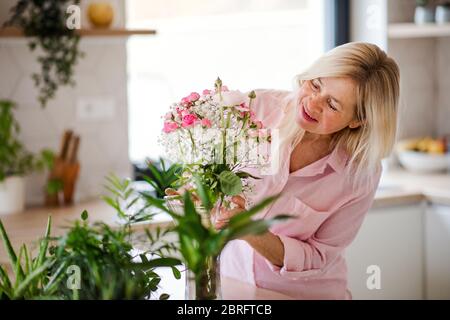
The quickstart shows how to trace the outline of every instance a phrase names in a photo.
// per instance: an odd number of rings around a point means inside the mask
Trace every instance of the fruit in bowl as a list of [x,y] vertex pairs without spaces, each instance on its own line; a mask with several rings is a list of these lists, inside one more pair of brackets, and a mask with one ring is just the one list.
[[447,145],[444,139],[435,139],[428,137],[419,138],[400,141],[397,145],[396,150],[399,161],[404,168],[410,171],[420,173],[425,173],[444,172],[450,169],[450,153],[447,152]]

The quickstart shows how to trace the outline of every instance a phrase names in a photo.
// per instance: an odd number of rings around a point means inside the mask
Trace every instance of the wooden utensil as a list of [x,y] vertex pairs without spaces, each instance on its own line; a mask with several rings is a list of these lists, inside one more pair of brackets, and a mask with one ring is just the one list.
[[[48,177],[48,183],[52,181],[59,181],[63,184],[63,189],[62,191],[64,204],[73,204],[73,198],[76,182],[79,173],[80,167],[77,157],[80,141],[80,137],[74,134],[73,130],[66,130],[63,135],[61,147],[59,154],[54,160],[53,167]],[[46,191],[45,202],[46,206],[57,206],[61,204],[60,193],[50,194]]]
[[73,198],[76,182],[80,169],[80,165],[77,159],[77,155],[80,141],[80,136],[76,135],[72,138],[71,142],[67,157],[68,160],[65,163],[63,177],[63,188],[64,204],[73,204]]
[[[54,160],[52,169],[49,174],[47,181],[47,184],[53,181],[62,181],[63,174],[64,170],[64,166],[69,148],[70,142],[73,134],[73,130],[66,130],[63,135],[59,154],[57,156]],[[45,204],[48,206],[57,206],[60,204],[59,191],[54,194],[49,194],[47,190],[45,190]]]

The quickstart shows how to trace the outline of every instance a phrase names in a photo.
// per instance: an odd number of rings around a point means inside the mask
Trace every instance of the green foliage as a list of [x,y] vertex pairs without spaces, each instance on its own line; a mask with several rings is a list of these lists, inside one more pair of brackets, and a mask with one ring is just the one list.
[[429,1],[430,0],[416,0],[416,5],[419,6],[427,6]]
[[166,164],[163,158],[160,158],[158,165],[148,159],[147,161],[148,175],[143,175],[137,178],[142,178],[152,186],[155,190],[156,194],[158,198],[163,198],[165,195],[165,191],[167,188],[174,187],[180,176],[182,168],[179,164],[173,164],[168,168],[166,168]]
[[164,266],[173,267],[180,264],[179,259],[155,256],[150,261],[145,253],[133,254],[130,237],[131,231],[125,228],[114,229],[103,223],[96,223],[92,226],[88,226],[87,213],[82,215],[83,221],[77,221],[67,234],[60,238],[57,245],[54,249],[56,263],[52,269],[52,273],[56,273],[61,266],[77,266],[80,271],[80,276],[79,290],[74,290],[67,286],[65,281],[61,281],[57,287],[57,291],[63,299],[100,299],[104,300],[119,299],[140,299],[149,298],[158,289],[158,285],[161,280],[160,276],[156,273],[155,268]]
[[222,192],[226,195],[234,196],[239,194],[242,193],[242,182],[240,178],[234,173],[230,171],[224,171],[219,174],[219,179]]
[[0,236],[10,260],[10,265],[13,271],[14,279],[10,278],[6,269],[0,266],[0,300],[23,299],[34,299],[39,297],[44,298],[56,298],[55,284],[58,280],[49,276],[49,272],[55,261],[48,256],[48,251],[49,239],[51,228],[51,218],[49,216],[45,236],[38,241],[39,251],[35,257],[32,256],[26,245],[21,245],[18,256],[12,245],[1,220],[0,221]]
[[42,150],[40,154],[35,155],[28,151],[26,149],[19,139],[20,127],[15,117],[13,112],[16,107],[14,102],[7,100],[0,100],[0,183],[6,178],[13,175],[24,175],[36,170],[41,170],[52,165],[49,161],[53,154],[51,150],[47,149]]
[[38,46],[44,54],[38,57],[38,61],[41,65],[41,73],[34,73],[32,77],[36,86],[39,90],[39,101],[44,108],[48,101],[54,97],[57,90],[60,85],[75,85],[73,78],[75,65],[84,54],[79,49],[79,44],[80,36],[76,34],[75,30],[71,30],[66,27],[66,20],[68,16],[66,12],[67,7],[72,4],[79,4],[80,0],[19,0],[14,7],[11,8],[11,18],[4,24],[7,26],[16,26],[23,29],[26,36],[30,37],[29,46],[30,50],[34,51]]
[[[131,187],[129,180],[122,181],[114,175],[108,178],[109,183],[108,188],[115,196],[105,197],[116,210],[123,223],[118,227],[113,228],[103,223],[89,223],[89,214],[85,209],[81,215],[81,220],[75,221],[62,237],[50,238],[51,224],[50,216],[45,236],[38,243],[40,252],[33,258],[25,245],[21,246],[18,256],[14,249],[0,219],[0,236],[10,260],[10,264],[14,274],[14,279],[10,278],[6,270],[0,266],[0,299],[144,299],[154,296],[162,277],[157,272],[158,267],[170,267],[175,278],[180,279],[180,272],[176,267],[181,261],[168,255],[177,249],[174,244],[166,242],[164,238],[168,232],[158,229],[154,232],[144,230],[148,244],[146,251],[133,250],[133,223],[151,219],[153,215],[147,213],[143,210],[130,211],[132,203],[136,203],[136,196]],[[79,270],[79,281],[76,287],[67,286],[75,279],[71,270],[74,267]],[[163,292],[158,299],[167,299],[168,295]]]
[[[183,196],[183,214],[179,214],[170,209],[164,200],[158,199],[148,194],[141,193],[142,197],[151,205],[169,214],[175,221],[175,225],[174,230],[178,235],[180,243],[180,252],[188,268],[195,274],[200,273],[204,267],[209,257],[217,257],[228,242],[246,235],[253,234],[263,234],[273,223],[289,218],[285,215],[281,215],[270,219],[251,219],[255,214],[277,199],[277,197],[272,197],[268,198],[249,210],[236,215],[230,219],[228,226],[220,230],[216,230],[212,225],[206,226],[202,223],[201,214],[191,199],[191,194],[187,191]],[[203,208],[211,208],[213,201],[209,197],[207,190],[203,184],[197,185]]]

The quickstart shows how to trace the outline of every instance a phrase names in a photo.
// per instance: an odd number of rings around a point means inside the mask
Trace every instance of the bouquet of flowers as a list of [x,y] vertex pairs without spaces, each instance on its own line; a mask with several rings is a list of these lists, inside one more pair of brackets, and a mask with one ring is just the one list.
[[252,108],[252,102],[257,97],[253,90],[247,96],[239,91],[230,91],[218,77],[213,90],[204,89],[202,94],[194,92],[172,105],[169,112],[164,116],[164,126],[160,142],[164,148],[168,159],[183,166],[180,183],[195,192],[196,180],[205,186],[209,196],[215,203],[228,208],[233,207],[229,197],[251,191],[252,187],[251,179],[257,178],[244,170],[248,168],[266,168],[269,164],[269,153],[271,138],[270,130],[265,128],[262,122],[255,118],[255,114]]

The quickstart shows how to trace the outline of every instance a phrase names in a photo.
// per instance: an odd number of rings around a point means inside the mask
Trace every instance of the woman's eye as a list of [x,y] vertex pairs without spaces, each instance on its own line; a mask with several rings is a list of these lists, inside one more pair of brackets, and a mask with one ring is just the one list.
[[320,88],[316,85],[315,81],[312,81],[311,83],[314,88],[316,89]]
[[337,107],[336,109],[330,102],[329,105],[329,106],[332,110],[337,111]]

